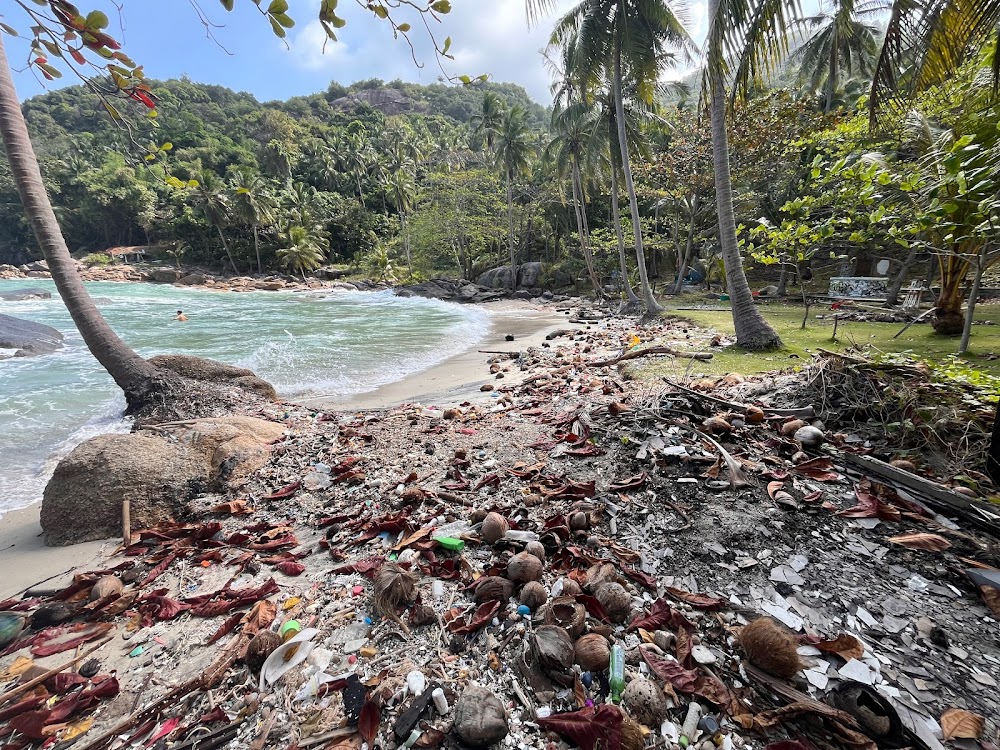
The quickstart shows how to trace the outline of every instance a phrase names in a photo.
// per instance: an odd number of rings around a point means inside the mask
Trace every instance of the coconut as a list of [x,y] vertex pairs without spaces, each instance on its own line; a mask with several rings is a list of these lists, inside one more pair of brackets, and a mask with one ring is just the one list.
[[509,529],[509,522],[497,512],[491,512],[485,518],[482,523],[481,534],[483,541],[490,545],[494,544],[504,537]]
[[714,416],[704,420],[702,424],[703,429],[710,434],[728,434],[733,432],[733,426],[725,418]]
[[801,419],[793,419],[781,425],[779,429],[780,434],[787,437],[791,436],[799,429],[808,425],[808,423]]
[[638,676],[627,685],[622,696],[623,703],[629,714],[642,724],[648,727],[659,727],[666,718],[668,710],[667,701],[661,689],[652,681]]
[[543,619],[546,624],[558,626],[566,630],[571,638],[577,638],[582,634],[585,627],[586,615],[586,608],[571,596],[561,596],[552,600],[545,608],[543,615]]
[[801,427],[794,432],[793,439],[798,442],[805,448],[818,448],[825,440],[825,435],[822,430],[811,425],[806,425]]
[[99,579],[94,585],[91,590],[90,595],[90,600],[97,600],[114,595],[119,595],[123,589],[122,581],[117,577],[113,575],[106,575]]
[[490,601],[499,601],[504,604],[513,594],[513,583],[508,579],[498,576],[488,576],[482,578],[478,581],[475,589],[474,598],[477,603],[482,603]]
[[575,531],[586,530],[589,526],[589,520],[586,513],[580,511],[572,513],[569,519],[569,523],[570,529]]
[[578,582],[570,578],[562,578],[563,583],[560,595],[567,596],[576,596],[580,595],[584,592]]
[[516,583],[523,583],[540,580],[542,575],[542,562],[535,556],[526,552],[522,552],[513,556],[508,563],[507,568],[507,577]]
[[622,750],[642,750],[645,740],[641,725],[626,714],[622,713],[621,738],[621,744]]
[[568,669],[572,666],[574,659],[574,648],[572,640],[565,630],[560,627],[552,625],[542,625],[536,629],[532,646],[532,653],[537,664],[545,669],[563,671]]
[[747,423],[752,424],[759,424],[763,422],[765,418],[765,413],[760,407],[750,405],[746,408],[744,416]]
[[739,635],[739,642],[751,663],[761,669],[775,676],[785,678],[793,677],[803,666],[797,652],[798,642],[794,637],[770,618],[765,617],[754,621],[743,628]]
[[586,585],[589,590],[595,590],[603,583],[617,580],[617,572],[614,565],[607,563],[592,565],[588,570],[586,576]]
[[537,557],[540,561],[544,563],[546,559],[546,555],[544,547],[539,541],[531,541],[526,544],[524,551]]
[[608,641],[603,635],[592,633],[580,637],[575,644],[575,653],[576,663],[585,671],[603,672],[609,668],[610,662],[610,647]]
[[252,672],[258,673],[271,653],[282,644],[282,639],[276,632],[269,630],[263,630],[258,632],[248,644],[244,661]]
[[548,599],[548,594],[544,586],[540,583],[536,581],[532,581],[525,584],[520,594],[520,602],[534,611],[545,604]]
[[622,623],[626,620],[631,611],[631,597],[623,586],[614,582],[604,582],[595,591],[595,596],[604,608],[613,622]]

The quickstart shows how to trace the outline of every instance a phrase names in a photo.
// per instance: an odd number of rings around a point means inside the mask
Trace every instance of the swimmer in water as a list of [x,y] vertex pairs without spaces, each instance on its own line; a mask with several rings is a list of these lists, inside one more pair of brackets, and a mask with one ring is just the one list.
[[176,321],[184,322],[188,320],[187,316],[183,312],[182,310],[178,310],[175,318],[173,319]]

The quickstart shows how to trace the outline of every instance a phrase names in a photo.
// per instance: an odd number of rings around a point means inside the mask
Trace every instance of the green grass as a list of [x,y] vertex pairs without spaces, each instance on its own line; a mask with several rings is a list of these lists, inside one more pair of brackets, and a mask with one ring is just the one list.
[[[800,306],[774,303],[760,306],[761,311],[782,338],[785,348],[776,352],[750,353],[734,347],[709,347],[701,331],[691,330],[692,349],[713,352],[714,358],[707,362],[670,358],[636,362],[636,376],[644,380],[653,380],[661,376],[681,377],[686,374],[711,376],[737,372],[743,375],[804,366],[820,348],[840,352],[856,347],[862,347],[876,353],[908,354],[932,362],[947,359],[957,351],[959,337],[946,337],[935,335],[929,324],[917,323],[897,338],[892,338],[903,327],[903,323],[879,323],[838,321],[836,341],[832,340],[833,326],[832,313],[827,305],[812,305],[805,330],[800,330],[804,309]],[[1000,377],[1000,304],[979,304],[976,309],[975,320],[994,321],[994,326],[973,326],[969,353],[964,357],[969,367]],[[730,310],[686,310],[668,309],[668,314],[688,319],[695,327],[732,338],[734,334]],[[824,315],[826,319],[818,320],[815,315]]]

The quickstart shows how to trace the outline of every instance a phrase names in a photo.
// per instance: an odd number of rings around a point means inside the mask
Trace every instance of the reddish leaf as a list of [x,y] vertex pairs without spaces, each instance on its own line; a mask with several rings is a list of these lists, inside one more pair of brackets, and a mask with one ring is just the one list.
[[775,494],[782,489],[784,485],[784,481],[773,481],[768,483],[767,488],[767,492],[771,500],[775,500]]
[[658,581],[653,577],[628,565],[621,565],[620,569],[623,574],[635,582],[654,592],[658,589]]
[[79,685],[87,684],[89,679],[85,678],[74,672],[62,672],[52,677],[44,683],[51,693],[58,695],[63,695]]
[[298,576],[305,570],[305,566],[298,562],[290,560],[286,560],[279,563],[274,567],[281,573],[288,576]]
[[301,488],[301,482],[296,481],[281,488],[270,495],[263,497],[262,500],[268,500],[268,501],[288,498],[294,495]]
[[900,511],[891,505],[883,502],[874,494],[870,491],[871,487],[870,481],[864,479],[856,488],[857,505],[836,514],[840,516],[852,518],[877,518],[888,521],[898,521],[901,516]]
[[488,486],[498,489],[500,485],[501,480],[498,474],[494,473],[490,473],[482,478],[473,488],[473,491],[477,491]]
[[384,557],[374,557],[351,564],[341,566],[332,570],[332,573],[339,575],[361,574],[366,575],[381,568],[384,562]]
[[544,718],[539,718],[535,721],[542,729],[554,731],[584,750],[595,750],[595,746],[600,743],[602,750],[621,750],[621,729],[623,721],[623,715],[618,707],[610,704],[602,704],[596,707],[587,707],[578,711],[557,714]]
[[181,554],[177,552],[172,552],[166,556],[163,560],[152,569],[149,572],[143,581],[139,585],[139,589],[147,585],[153,581],[167,569],[174,560]]
[[174,717],[165,721],[160,727],[145,743],[145,747],[149,747],[159,740],[169,735],[180,725],[181,721],[180,717]]
[[593,617],[603,622],[610,623],[610,617],[604,607],[596,597],[580,594],[575,597],[576,601],[584,606],[588,613]]
[[45,657],[73,649],[80,645],[97,639],[101,637],[114,627],[112,623],[78,623],[67,627],[59,627],[49,628],[41,632],[39,637],[31,648],[31,654],[36,657]]
[[237,500],[219,504],[211,508],[209,512],[214,513],[222,513],[234,515],[241,515],[253,512],[253,508],[250,507],[247,500]]
[[201,717],[195,724],[209,724],[221,722],[229,722],[229,718],[228,716],[221,706],[217,706],[215,709]]
[[676,661],[667,659],[655,653],[651,649],[639,647],[640,654],[653,673],[660,679],[670,684],[675,688],[685,693],[690,694],[694,692],[699,675],[696,670],[687,670]]
[[481,605],[472,613],[471,617],[467,620],[461,616],[461,610],[451,610],[445,614],[446,629],[455,634],[464,635],[477,631],[489,622],[500,607],[500,601],[491,601]]
[[[176,601],[158,592],[142,597],[139,601],[139,610],[154,620],[171,620],[191,607],[190,605]],[[165,588],[158,591],[166,591]]]
[[792,471],[817,481],[835,481],[840,479],[842,476],[835,471],[832,460],[826,457],[817,457],[801,463],[793,467]]
[[646,485],[648,477],[647,472],[643,472],[634,476],[612,483],[609,487],[609,491],[620,492],[632,489],[639,489]]
[[712,611],[723,608],[728,604],[727,600],[702,594],[691,593],[675,587],[666,587],[665,590],[669,595],[679,600],[687,603],[697,609]]
[[846,661],[853,659],[860,659],[864,653],[864,646],[857,638],[849,634],[843,633],[831,640],[824,640],[812,645],[824,652],[837,654]]
[[230,633],[239,623],[243,618],[243,613],[237,613],[228,618],[223,623],[207,641],[205,645],[210,645]]
[[371,747],[377,734],[380,722],[380,711],[377,704],[373,701],[369,699],[365,703],[361,710],[358,725],[359,732],[364,740]]

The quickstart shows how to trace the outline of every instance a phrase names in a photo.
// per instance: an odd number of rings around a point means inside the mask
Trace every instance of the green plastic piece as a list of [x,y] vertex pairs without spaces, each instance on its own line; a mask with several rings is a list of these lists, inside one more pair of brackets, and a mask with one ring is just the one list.
[[449,537],[442,537],[435,540],[439,545],[445,549],[453,551],[462,551],[465,546],[465,542],[461,539]]
[[143,646],[139,645],[134,648],[129,654],[130,657],[133,658],[137,657],[143,654],[145,650]]

